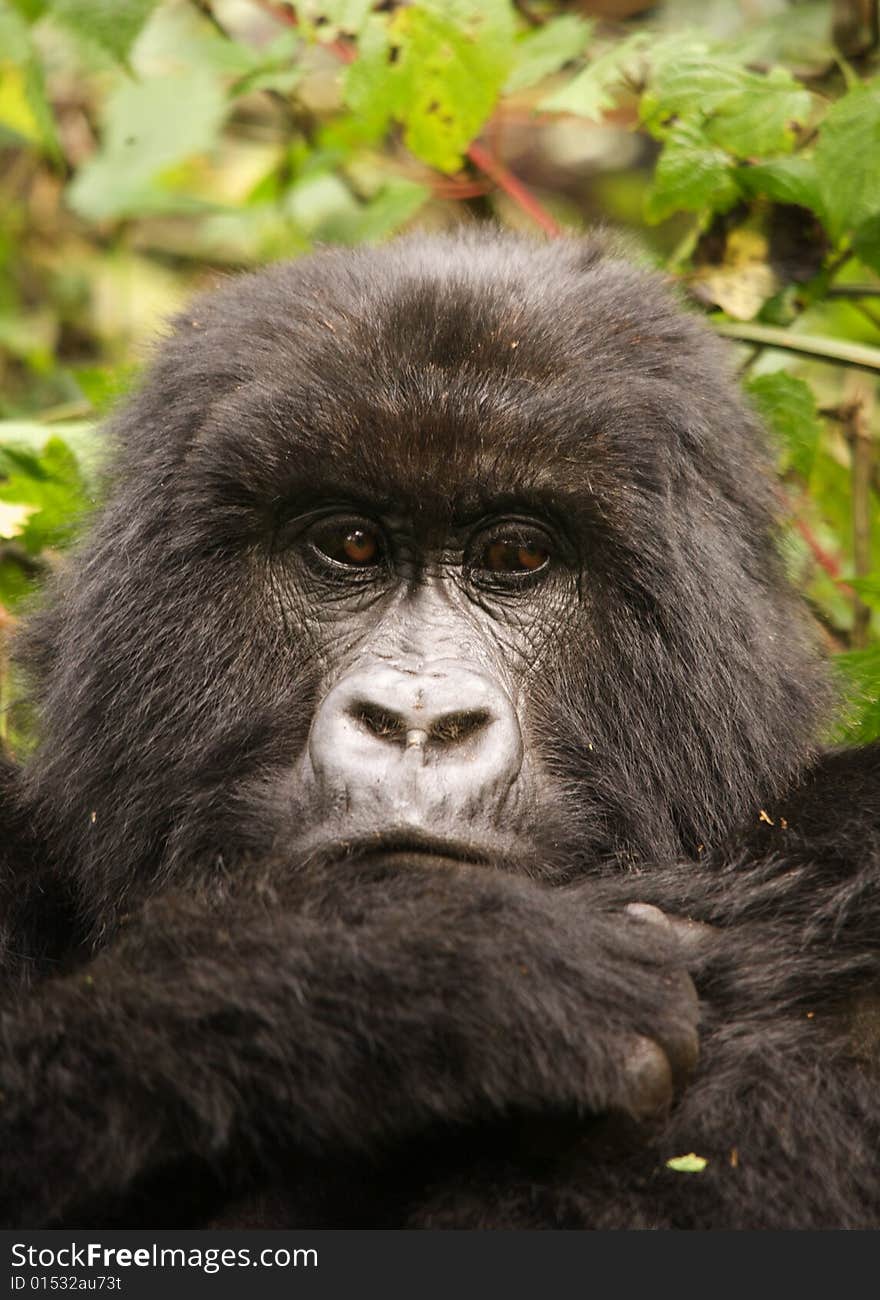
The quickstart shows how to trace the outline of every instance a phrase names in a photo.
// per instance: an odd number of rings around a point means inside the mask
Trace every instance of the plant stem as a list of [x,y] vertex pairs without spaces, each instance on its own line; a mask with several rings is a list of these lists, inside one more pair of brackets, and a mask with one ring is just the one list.
[[877,374],[880,370],[880,349],[843,340],[796,333],[779,327],[745,323],[723,322],[715,326],[717,332],[726,337],[739,341],[793,352],[832,364],[840,364]]

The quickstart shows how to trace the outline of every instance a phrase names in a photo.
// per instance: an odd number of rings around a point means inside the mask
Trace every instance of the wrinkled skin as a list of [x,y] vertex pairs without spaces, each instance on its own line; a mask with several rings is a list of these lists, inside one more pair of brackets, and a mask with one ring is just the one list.
[[[875,749],[822,756],[816,744],[830,713],[824,670],[777,556],[772,493],[760,431],[737,395],[721,345],[650,279],[597,240],[541,246],[493,233],[403,240],[380,251],[330,252],[229,283],[191,306],[115,424],[105,506],[19,643],[39,719],[40,745],[25,766],[0,771],[0,1094],[0,1219],[4,1224],[497,1227],[876,1227],[880,1216],[877,995],[880,922],[880,757]],[[665,1161],[693,1150],[709,1161],[700,1176],[677,1173]]]

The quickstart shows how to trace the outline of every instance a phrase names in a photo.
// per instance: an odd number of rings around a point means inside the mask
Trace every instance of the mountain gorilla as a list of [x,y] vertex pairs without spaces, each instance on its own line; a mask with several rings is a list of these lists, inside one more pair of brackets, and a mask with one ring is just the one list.
[[[825,672],[777,554],[773,489],[757,424],[736,393],[722,345],[653,277],[631,267],[601,238],[537,246],[507,234],[406,238],[380,251],[332,251],[231,282],[196,302],[161,348],[145,385],[115,421],[107,501],[19,648],[32,680],[41,740],[32,759],[3,775],[0,1222],[23,1225],[803,1228],[880,1226],[880,758],[877,749],[820,755],[816,739],[830,716]],[[697,1174],[667,1163],[691,1151],[709,1163]]]

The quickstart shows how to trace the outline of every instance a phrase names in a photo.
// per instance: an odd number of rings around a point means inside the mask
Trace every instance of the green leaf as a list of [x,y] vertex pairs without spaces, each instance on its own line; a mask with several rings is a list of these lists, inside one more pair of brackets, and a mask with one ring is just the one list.
[[785,69],[775,68],[765,76],[748,73],[740,90],[719,104],[707,125],[707,133],[710,139],[740,157],[765,154],[790,148],[794,140],[793,124],[805,124],[812,110],[812,97]]
[[33,56],[33,46],[25,17],[9,4],[7,0],[0,0],[0,49],[4,59],[12,63],[21,64]]
[[8,474],[0,484],[0,502],[32,507],[17,536],[28,550],[35,553],[49,546],[63,545],[71,539],[74,522],[89,503],[88,491],[74,454],[61,438],[53,437],[47,443],[43,452],[36,462],[33,457],[15,455],[7,450],[4,454]]
[[[295,61],[295,54],[301,42],[298,33],[288,29],[259,52],[249,51],[251,67],[236,83],[232,92],[236,97],[262,90],[276,91],[286,95],[297,85],[303,74],[303,67]],[[240,51],[245,50],[242,45],[227,41],[228,45]]]
[[649,86],[639,110],[642,120],[649,122],[674,116],[683,117],[710,116],[727,102],[741,93],[747,74],[741,62],[732,55],[713,51],[709,43],[688,32],[658,40],[651,49]]
[[33,23],[45,14],[49,7],[49,0],[9,0],[10,7],[15,10],[29,23]]
[[299,20],[316,26],[321,22],[318,33],[322,39],[328,25],[333,38],[340,31],[352,34],[360,33],[375,0],[299,0],[296,7]]
[[862,262],[880,275],[880,212],[860,225],[853,236],[853,251]]
[[666,1161],[666,1167],[676,1172],[693,1173],[698,1173],[703,1171],[709,1163],[707,1158],[698,1155],[694,1153],[689,1153],[681,1156],[671,1158]]
[[69,449],[74,453],[81,468],[91,478],[97,469],[101,456],[101,436],[94,421],[68,421],[54,426],[35,421],[0,420],[0,471],[5,462],[22,466],[21,456],[30,456],[28,473],[32,475],[39,472],[39,456],[52,438],[61,437]]
[[459,171],[466,150],[492,112],[513,63],[515,22],[510,0],[422,0],[395,12],[391,25],[392,42],[399,51],[387,82],[395,116],[404,124],[406,144],[418,158],[444,172]]
[[778,203],[797,205],[811,210],[822,216],[823,206],[819,191],[819,183],[813,158],[797,155],[774,159],[751,165],[742,165],[737,169],[736,177],[745,194],[749,196],[764,196]]
[[839,674],[848,697],[847,715],[839,733],[839,739],[848,744],[866,744],[880,738],[880,645],[875,645],[865,650],[848,652],[835,656],[832,662]]
[[574,15],[562,15],[529,32],[518,40],[515,46],[515,62],[504,88],[508,94],[531,86],[557,71],[568,62],[582,54],[589,40],[595,25],[593,21],[586,21]]
[[635,33],[630,37],[612,46],[590,62],[589,66],[559,90],[541,100],[537,106],[541,111],[569,113],[599,122],[607,110],[614,107],[616,101],[613,93],[627,76],[634,73],[634,67],[648,39],[643,33]]
[[393,109],[392,97],[389,88],[394,75],[394,68],[391,62],[392,48],[388,24],[385,16],[375,15],[366,22],[358,43],[358,56],[347,69],[343,86],[344,102],[356,117],[367,139],[377,139],[384,133]]
[[866,605],[870,605],[872,609],[880,610],[880,575],[876,574],[865,578],[854,578],[849,580],[849,584],[858,594]]
[[29,143],[42,142],[42,130],[30,103],[23,69],[7,63],[0,65],[0,126]]
[[739,197],[731,159],[726,152],[711,144],[697,127],[691,123],[681,122],[670,130],[656,167],[653,183],[645,201],[645,215],[648,222],[657,222],[679,210],[698,211],[708,208],[719,213],[729,209]]
[[76,383],[83,395],[97,411],[103,411],[110,407],[125,393],[130,389],[139,368],[134,363],[113,368],[108,366],[79,367],[73,372]]
[[23,17],[4,1],[0,0],[0,49],[5,60],[0,66],[0,99],[4,102],[0,113],[0,124],[8,127],[18,135],[30,141],[40,143],[50,155],[57,158],[60,153],[55,126],[54,115],[46,93],[42,63]]
[[[0,559],[0,604],[7,609],[14,611],[34,591],[34,581],[28,575],[23,567],[13,559]],[[2,719],[2,689],[0,689],[0,719]],[[2,678],[0,678],[0,688],[2,688]]]
[[806,382],[781,371],[755,377],[744,386],[764,421],[778,437],[787,451],[788,466],[806,481],[810,477],[823,429],[812,390]]
[[125,81],[112,93],[105,107],[106,124],[101,152],[84,165],[68,190],[69,203],[81,216],[94,220],[125,216],[175,206],[171,195],[165,199],[155,183],[160,174],[193,155],[212,149],[227,108],[224,93],[216,78],[207,71],[194,69],[186,76],[156,78],[139,83]]
[[853,231],[880,213],[880,80],[870,84],[856,86],[834,105],[823,122],[815,152],[815,163],[830,232],[835,239]]
[[157,0],[52,0],[51,11],[53,18],[83,37],[96,43],[119,61],[125,60],[143,26],[157,4]]
[[716,53],[706,42],[677,38],[662,42],[652,54],[650,85],[641,105],[642,118],[657,134],[661,125],[671,117],[701,120],[707,139],[741,158],[790,148],[793,141],[792,123],[804,123],[811,113],[812,96],[785,69],[775,68],[765,75],[750,72],[734,55]]
[[335,171],[329,170],[304,176],[288,187],[283,200],[283,210],[296,224],[299,230],[315,238],[327,237],[327,229],[337,227],[347,219],[352,219],[357,213],[358,207],[357,202],[350,188]]
[[403,178],[395,178],[388,181],[372,199],[362,207],[356,223],[347,232],[351,243],[377,242],[393,234],[415,215],[432,194],[428,187]]

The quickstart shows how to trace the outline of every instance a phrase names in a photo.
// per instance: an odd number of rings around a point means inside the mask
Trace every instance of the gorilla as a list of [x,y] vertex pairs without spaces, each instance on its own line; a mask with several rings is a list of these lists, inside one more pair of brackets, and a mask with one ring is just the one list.
[[111,423],[105,498],[77,551],[25,625],[16,653],[29,681],[39,743],[26,762],[6,761],[0,780],[0,1223],[18,1226],[807,1229],[880,1227],[880,749],[823,750],[836,703],[802,603],[785,577],[765,438],[736,389],[725,344],[604,236],[546,243],[480,230],[406,237],[377,250],[329,250],[236,279],[195,301],[159,348],[146,382]]

